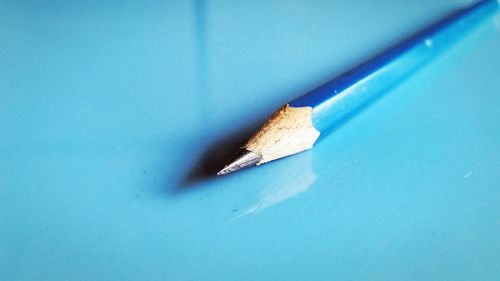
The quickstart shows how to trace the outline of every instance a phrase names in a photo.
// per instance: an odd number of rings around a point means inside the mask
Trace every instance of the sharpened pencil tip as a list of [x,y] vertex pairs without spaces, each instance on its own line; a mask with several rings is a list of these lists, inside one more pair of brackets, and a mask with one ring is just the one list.
[[242,150],[234,160],[217,173],[218,177],[219,176],[231,173],[239,170],[243,168],[255,165],[262,159],[259,155],[253,152],[245,150],[242,149]]

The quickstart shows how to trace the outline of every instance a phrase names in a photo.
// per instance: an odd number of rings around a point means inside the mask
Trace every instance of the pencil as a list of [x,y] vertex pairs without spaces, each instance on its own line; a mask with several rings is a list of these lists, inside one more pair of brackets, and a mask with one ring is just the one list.
[[495,13],[499,7],[497,0],[483,0],[459,10],[397,44],[384,52],[308,93],[282,106],[242,148],[235,159],[216,174],[223,175],[251,166],[263,164],[280,158],[298,153],[312,148],[320,135],[349,117],[355,113],[361,108],[410,75],[454,44],[462,37],[479,25],[482,21]]

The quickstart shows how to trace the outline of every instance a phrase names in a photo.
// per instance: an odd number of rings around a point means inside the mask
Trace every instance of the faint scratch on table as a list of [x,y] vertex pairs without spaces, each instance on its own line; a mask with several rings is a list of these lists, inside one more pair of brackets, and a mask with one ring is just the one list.
[[479,173],[488,168],[490,163],[490,159],[487,159],[478,165],[468,172],[463,176],[465,179],[469,178],[473,173],[473,172],[477,174],[479,171]]

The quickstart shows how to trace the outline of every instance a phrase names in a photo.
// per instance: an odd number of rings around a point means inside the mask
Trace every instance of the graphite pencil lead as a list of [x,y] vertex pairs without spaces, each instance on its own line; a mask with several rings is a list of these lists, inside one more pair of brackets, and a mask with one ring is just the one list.
[[262,157],[255,153],[247,150],[242,149],[241,151],[235,159],[216,174],[219,176],[234,172],[243,168],[255,165],[260,161],[261,161]]

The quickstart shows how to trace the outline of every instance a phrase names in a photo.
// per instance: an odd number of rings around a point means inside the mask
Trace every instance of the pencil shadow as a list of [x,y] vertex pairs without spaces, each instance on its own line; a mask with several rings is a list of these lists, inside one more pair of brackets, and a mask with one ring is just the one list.
[[[202,185],[197,183],[205,182],[211,180],[221,179],[223,177],[218,177],[217,174],[223,167],[235,157],[239,150],[256,130],[262,125],[262,122],[255,122],[238,131],[238,132],[224,137],[220,140],[215,142],[206,148],[199,159],[187,173],[176,187],[169,191],[173,194],[177,194],[182,193],[196,189]],[[224,178],[234,176],[232,175],[225,175]]]

